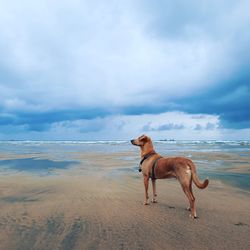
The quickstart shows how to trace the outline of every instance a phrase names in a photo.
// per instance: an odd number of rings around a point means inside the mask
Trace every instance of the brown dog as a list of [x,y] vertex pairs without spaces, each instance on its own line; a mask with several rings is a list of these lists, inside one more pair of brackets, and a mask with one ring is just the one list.
[[202,184],[198,178],[196,172],[196,168],[193,162],[189,159],[182,157],[170,157],[164,158],[155,152],[151,139],[147,135],[143,135],[138,138],[131,140],[132,144],[140,147],[141,151],[141,155],[140,170],[142,171],[144,178],[145,194],[145,198],[144,205],[148,205],[149,203],[148,189],[149,179],[150,177],[152,179],[153,195],[152,203],[157,203],[156,196],[156,179],[175,178],[180,182],[181,186],[189,201],[190,205],[189,210],[191,210],[191,218],[197,218],[195,204],[195,198],[192,191],[192,180],[198,188],[203,189],[207,187],[209,182],[207,178]]

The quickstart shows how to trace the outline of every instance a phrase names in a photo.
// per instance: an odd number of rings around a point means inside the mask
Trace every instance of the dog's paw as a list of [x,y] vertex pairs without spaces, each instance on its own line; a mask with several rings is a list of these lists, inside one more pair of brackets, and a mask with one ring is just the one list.
[[144,200],[143,205],[150,205],[149,201],[145,201]]
[[191,208],[189,207],[187,207],[186,210],[191,211]]
[[190,214],[190,218],[194,219],[198,219],[198,217],[199,216],[195,215]]
[[151,202],[154,203],[158,203],[157,199],[152,199]]

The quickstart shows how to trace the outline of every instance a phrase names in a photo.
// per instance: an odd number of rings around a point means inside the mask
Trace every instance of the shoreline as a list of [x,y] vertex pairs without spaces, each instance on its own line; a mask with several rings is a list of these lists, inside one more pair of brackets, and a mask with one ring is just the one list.
[[[66,170],[65,174],[69,171],[77,171],[87,174],[96,170],[119,172],[126,174],[138,174],[137,169],[140,159],[137,151],[102,152],[88,151],[90,152],[80,151],[74,151],[64,152],[62,149],[57,152],[33,152],[25,154],[21,153],[17,154],[12,152],[0,152],[0,174],[5,175],[9,175],[19,173],[44,176],[53,174],[57,175]],[[220,180],[226,184],[244,190],[250,191],[250,154],[244,154],[240,159],[237,153],[225,152],[207,152],[184,151],[180,152],[173,152],[169,157],[180,155],[190,158],[196,164],[198,173],[201,178],[209,177],[211,179]],[[159,152],[164,156],[164,152]],[[245,150],[244,152],[249,152]]]

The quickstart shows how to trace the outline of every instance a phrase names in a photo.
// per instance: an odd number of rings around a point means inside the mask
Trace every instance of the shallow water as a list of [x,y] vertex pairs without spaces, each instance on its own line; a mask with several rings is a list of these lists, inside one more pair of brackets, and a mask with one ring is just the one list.
[[6,172],[10,171],[15,172],[26,172],[39,174],[43,175],[52,174],[53,170],[60,169],[66,169],[73,165],[75,165],[79,163],[76,161],[55,161],[47,159],[26,158],[16,158],[18,159],[14,159],[2,160],[0,162],[0,168],[2,172]]

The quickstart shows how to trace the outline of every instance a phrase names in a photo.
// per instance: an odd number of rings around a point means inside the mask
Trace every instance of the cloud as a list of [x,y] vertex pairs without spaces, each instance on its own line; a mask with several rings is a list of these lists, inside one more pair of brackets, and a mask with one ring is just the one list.
[[212,130],[216,129],[216,124],[208,122],[206,125],[206,129],[208,130]]
[[[165,112],[167,113],[155,114],[133,115],[106,115],[102,117],[83,119],[62,121],[56,122],[31,124],[23,124],[1,125],[0,138],[2,140],[8,139],[15,140],[19,139],[20,140],[129,140],[145,133],[152,137],[154,140],[161,139],[192,140],[198,140],[203,139],[212,140],[244,140],[249,139],[250,129],[246,129],[238,130],[221,128],[221,122],[218,116],[201,114],[193,115],[181,112]],[[184,128],[174,129],[166,129],[165,124],[182,124]],[[147,131],[144,130],[149,124],[152,129]],[[49,126],[43,129],[42,125]],[[197,131],[197,124],[199,124],[199,128]],[[170,125],[168,128],[174,126],[175,125]],[[39,124],[42,126],[39,128]],[[29,126],[35,126],[32,128]]]
[[183,124],[177,124],[171,123],[163,124],[157,127],[153,127],[152,128],[151,123],[146,124],[143,128],[143,130],[147,132],[150,131],[157,131],[172,130],[184,129],[185,128]]
[[211,123],[212,122],[207,122],[207,123],[203,125],[199,124],[196,124],[194,128],[194,130],[200,131],[205,130],[211,131],[212,130],[218,129],[220,127],[219,124]]
[[[207,3],[193,0],[186,3],[182,1],[127,1],[118,3],[114,1],[105,2],[96,0],[92,1],[44,1],[37,3],[26,0],[2,3],[0,13],[0,92],[0,127],[9,126],[16,131],[13,127],[20,126],[22,131],[32,132],[45,132],[50,130],[60,123],[61,129],[71,125],[73,130],[80,120],[84,123],[82,130],[87,131],[93,126],[93,132],[98,132],[100,125],[93,125],[92,121],[109,117],[130,116],[138,117],[146,114],[159,115],[166,112],[176,111],[198,115],[210,115],[220,118],[220,127],[241,129],[250,127],[249,86],[250,79],[249,66],[250,35],[248,31],[250,23],[248,11],[250,7],[248,1],[211,1]],[[152,123],[146,129],[153,132],[180,130],[185,131],[186,125],[179,120],[156,124]],[[216,126],[197,123],[205,130],[214,131]],[[124,120],[120,125],[121,134],[128,121]],[[140,128],[149,124],[143,123]],[[195,126],[188,128],[194,130]]]
[[[5,132],[9,133],[8,135],[10,138],[21,139],[26,135],[26,139],[36,138],[41,139],[73,139],[125,139],[132,138],[144,133],[150,134],[151,136],[159,138],[161,137],[166,138],[189,138],[189,136],[195,136],[196,132],[193,128],[198,122],[205,128],[207,123],[210,123],[214,125],[214,135],[218,133],[219,121],[218,117],[209,115],[196,116],[179,112],[167,112],[159,114],[131,115],[106,115],[101,117],[83,118],[68,120],[63,119],[59,121],[46,118],[42,121],[26,122],[14,123],[8,126],[1,124],[1,130],[0,137],[4,138]],[[207,136],[205,129],[203,136]],[[178,121],[182,121],[181,125]]]
[[249,80],[247,79],[242,80],[240,84],[236,85],[238,81],[236,79],[231,82],[222,83],[216,87],[211,88],[205,93],[199,95],[195,95],[191,97],[181,100],[177,103],[180,105],[179,109],[186,111],[184,112],[199,113],[216,114],[220,115],[221,122],[221,126],[227,128],[233,128],[237,129],[248,128],[250,127],[250,105],[249,101],[250,91],[248,81],[250,82],[250,76]]
[[45,130],[49,128],[51,124],[59,122],[64,122],[81,120],[89,120],[93,119],[97,117],[103,117],[107,115],[107,111],[99,109],[90,109],[72,110],[62,110],[56,111],[56,110],[45,112],[31,112],[19,111],[14,114],[8,114],[8,113],[0,115],[0,125],[25,125],[27,130],[41,131]]

